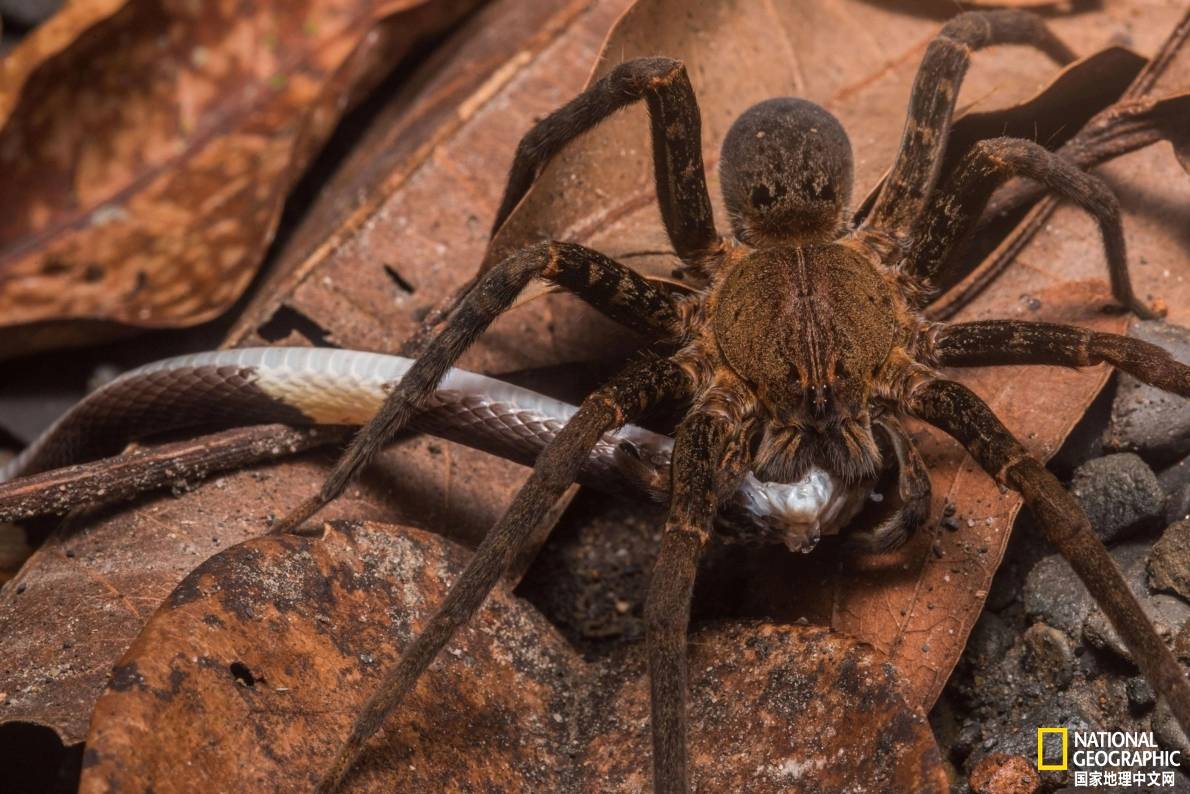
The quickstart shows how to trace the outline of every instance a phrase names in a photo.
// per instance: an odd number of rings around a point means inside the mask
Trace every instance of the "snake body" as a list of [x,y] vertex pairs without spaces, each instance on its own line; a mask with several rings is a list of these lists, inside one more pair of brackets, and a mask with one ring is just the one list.
[[[203,424],[239,425],[261,423],[357,425],[367,422],[414,362],[404,357],[337,349],[288,347],[234,349],[170,358],[129,371],[93,392],[71,409],[15,459],[0,469],[0,482],[117,452],[132,438]],[[415,421],[415,429],[526,464],[532,462],[577,410],[575,406],[509,383],[460,369],[451,369]],[[844,487],[822,469],[812,468],[801,481],[790,484],[763,482],[748,474],[725,507],[720,530],[744,542],[781,542],[793,550],[808,551],[822,535],[836,532],[859,508],[866,494]],[[627,488],[661,499],[668,493],[672,438],[629,424],[603,436],[580,471],[579,482],[615,492]]]

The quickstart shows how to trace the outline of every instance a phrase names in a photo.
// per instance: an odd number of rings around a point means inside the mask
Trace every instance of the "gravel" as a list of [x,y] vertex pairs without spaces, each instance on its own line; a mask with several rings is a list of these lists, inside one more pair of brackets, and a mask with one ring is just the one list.
[[1185,599],[1190,599],[1190,521],[1180,521],[1169,526],[1151,550],[1148,560],[1148,583],[1154,590],[1174,593]]
[[1163,748],[1180,751],[1182,758],[1190,758],[1190,741],[1164,702],[1159,702],[1153,714],[1152,721],[1152,730],[1159,745]]
[[[990,590],[995,596],[974,628],[962,659],[930,716],[940,743],[957,772],[954,794],[1024,790],[1043,792],[1115,791],[1139,794],[1149,787],[1076,789],[1070,772],[1041,771],[1039,783],[1023,772],[1034,767],[1038,726],[1064,726],[1071,730],[1151,731],[1161,746],[1190,756],[1190,742],[1131,660],[1129,653],[1066,561],[1038,542],[1025,513]],[[1122,376],[1114,400],[1109,393],[1097,401],[1101,410],[1091,411],[1050,465],[1053,472],[1065,478],[1144,608],[1181,661],[1190,669],[1190,401],[1163,394]],[[1190,332],[1160,323],[1144,323],[1135,334],[1172,350],[1181,361],[1190,360]],[[1178,771],[1175,786],[1152,790],[1190,794],[1190,778]]]
[[1043,623],[1035,623],[1027,629],[1024,635],[1025,654],[1023,660],[1024,668],[1032,672],[1045,682],[1057,689],[1066,689],[1073,680],[1077,664],[1071,642],[1065,633]]
[[995,613],[989,611],[981,615],[969,637],[965,653],[969,659],[979,664],[992,664],[1008,653],[1017,637],[1017,632]]
[[[1121,374],[1105,442],[1106,449],[1137,452],[1146,458],[1158,462],[1172,462],[1184,457],[1190,444],[1190,400],[1163,391],[1139,382],[1130,376]],[[1190,362],[1190,329],[1168,324],[1162,321],[1147,321],[1134,324],[1130,335],[1158,345],[1171,352],[1178,361]]]
[[[1142,607],[1161,633],[1171,636],[1190,619],[1190,604],[1178,597],[1150,592],[1147,582],[1146,563],[1150,550],[1150,544],[1146,542],[1134,542],[1112,549],[1112,554],[1133,591],[1138,597]],[[1083,638],[1095,648],[1111,652],[1122,660],[1133,662],[1131,654],[1099,608],[1095,606],[1086,618],[1083,628]]]
[[1091,460],[1075,469],[1069,489],[1085,510],[1097,535],[1106,543],[1115,542],[1160,524],[1164,516],[1166,504],[1166,493],[1151,468],[1136,454],[1122,453]]
[[1084,623],[1093,606],[1093,601],[1069,564],[1060,555],[1054,554],[1044,558],[1037,563],[1026,577],[1023,592],[1024,609],[1027,615],[1035,621],[1042,622],[1064,631],[1071,638],[1079,637]]
[[1165,514],[1165,519],[1168,524],[1190,518],[1190,456],[1159,472],[1158,480],[1167,495],[1167,502]]
[[1141,674],[1127,680],[1126,691],[1129,703],[1134,712],[1144,710],[1153,706],[1156,701],[1153,691],[1147,680]]

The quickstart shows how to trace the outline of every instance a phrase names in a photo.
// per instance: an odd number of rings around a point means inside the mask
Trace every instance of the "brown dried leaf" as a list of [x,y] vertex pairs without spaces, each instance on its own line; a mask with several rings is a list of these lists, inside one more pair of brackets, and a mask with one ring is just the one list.
[[[463,74],[433,75],[410,107],[434,120],[436,127],[414,147],[388,144],[383,124],[365,141],[340,178],[341,190],[321,203],[318,219],[294,236],[303,240],[282,253],[277,279],[248,309],[227,340],[230,345],[263,344],[274,338],[278,318],[296,314],[315,327],[324,343],[370,350],[397,351],[417,329],[425,312],[461,287],[483,258],[489,229],[519,137],[540,117],[581,90],[607,31],[631,0],[555,0],[551,3],[501,4],[504,10],[489,9],[487,24],[472,24],[459,38],[476,42],[490,39],[503,57]],[[599,315],[585,314],[583,327],[558,321],[554,304],[548,302],[531,313],[497,323],[463,359],[463,365],[481,371],[503,373],[598,357],[589,345],[591,333],[629,345],[636,339]],[[509,39],[518,45],[505,53]]]
[[[84,765],[81,792],[193,790],[197,785],[236,790],[306,791],[317,780],[366,697],[426,620],[466,561],[466,552],[430,534],[386,525],[338,524],[318,540],[291,537],[251,540],[206,561],[179,585],[114,669],[109,687],[96,705]],[[639,791],[648,787],[648,689],[643,662],[637,655],[589,666],[535,610],[500,587],[475,621],[455,638],[351,778],[353,791],[486,789],[556,791]],[[904,706],[894,670],[864,645],[820,628],[739,624],[702,631],[692,638],[691,755],[694,781],[702,791],[795,791],[944,792],[948,790],[937,747],[922,713]],[[856,739],[880,736],[875,746]]]
[[[467,194],[450,156],[474,156],[494,180],[488,213],[495,208],[504,161],[487,164],[498,148],[509,157],[526,116],[509,123],[509,105],[520,107],[542,85],[569,76],[576,89],[614,13],[595,13],[584,0],[527,3],[505,0],[484,7],[442,50],[452,57],[427,63],[428,77],[411,79],[418,92],[397,99],[362,146],[374,158],[354,157],[286,249],[274,293],[266,289],[249,314],[269,333],[305,316],[331,327],[332,341],[357,348],[394,350],[401,335],[414,329],[419,305],[444,299],[454,284],[437,258],[418,258],[429,242],[411,233],[403,255],[402,240],[387,252],[357,245],[357,237],[376,238],[390,212],[408,213],[419,225],[440,230],[446,244],[473,231],[442,208],[466,206]],[[69,745],[82,741],[92,706],[113,664],[140,630],[151,611],[194,566],[226,545],[265,532],[269,516],[284,513],[300,496],[317,490],[331,458],[324,455],[290,466],[268,466],[205,483],[193,491],[75,519],[47,541],[0,594],[0,636],[16,638],[0,645],[0,723],[23,721],[49,726]],[[334,515],[385,518],[434,528],[453,538],[475,543],[495,521],[526,473],[522,466],[451,444],[416,436],[393,444]],[[464,280],[482,256],[482,233],[470,258],[452,256],[454,279]],[[417,293],[404,293],[384,270],[386,263],[414,284]],[[236,341],[261,343],[252,322]],[[486,151],[475,146],[502,135],[506,145]],[[353,272],[354,256],[369,257]],[[367,167],[368,162],[384,162],[385,169]],[[497,362],[500,346],[488,354]],[[350,288],[349,300],[337,290]],[[222,527],[213,536],[205,527]]]
[[[178,582],[207,557],[232,544],[262,534],[272,517],[289,506],[292,494],[316,486],[322,470],[306,461],[260,467],[211,481],[195,492],[151,498],[126,511],[79,516],[42,545],[0,595],[0,689],[6,696],[0,703],[0,721],[41,724],[56,732],[65,745],[77,744],[85,736],[91,711],[113,665],[140,631],[147,619]],[[330,515],[375,518],[384,517],[375,485],[366,485],[346,496]]]
[[110,335],[116,326],[163,327],[194,324],[220,314],[245,290],[274,232],[286,194],[354,97],[369,89],[419,38],[443,30],[480,0],[307,0],[301,3],[167,3],[76,2],[8,56],[0,80],[0,167],[6,175],[0,210],[0,358],[49,346],[95,340],[99,328]]
[[67,4],[57,13],[35,28],[21,41],[21,45],[6,54],[0,64],[0,121],[8,119],[25,85],[43,64],[58,56],[92,28],[108,19],[126,5],[130,0],[78,0]]

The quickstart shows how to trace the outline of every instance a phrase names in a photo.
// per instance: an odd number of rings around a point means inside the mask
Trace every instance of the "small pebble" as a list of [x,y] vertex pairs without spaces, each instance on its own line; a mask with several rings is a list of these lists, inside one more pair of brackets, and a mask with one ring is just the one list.
[[1155,590],[1175,593],[1185,599],[1190,599],[1190,520],[1171,524],[1152,548],[1147,563],[1149,586]]
[[1158,744],[1165,749],[1174,749],[1179,750],[1183,758],[1190,757],[1190,741],[1178,723],[1172,712],[1163,700],[1158,701],[1152,717],[1152,729]]
[[1064,689],[1069,686],[1073,679],[1075,670],[1075,659],[1069,639],[1064,633],[1043,623],[1036,623],[1027,629],[1023,637],[1026,649],[1025,666],[1039,678],[1047,681],[1058,689]]
[[1152,706],[1155,702],[1154,694],[1146,679],[1142,676],[1134,676],[1127,681],[1126,692],[1130,705],[1136,710],[1143,710]]
[[1023,599],[1026,611],[1030,617],[1062,630],[1073,639],[1080,636],[1083,624],[1092,607],[1092,601],[1084,586],[1067,562],[1058,555],[1054,554],[1041,559],[1027,575],[1023,590]]
[[1167,502],[1165,514],[1165,520],[1167,524],[1190,519],[1190,456],[1183,458],[1176,463],[1160,471],[1157,476],[1160,484],[1167,496]]
[[[1123,451],[1133,451],[1157,461],[1173,461],[1185,456],[1190,442],[1190,400],[1142,383],[1129,375],[1121,373],[1116,396],[1112,406],[1111,419],[1105,441],[1108,448]],[[1128,335],[1156,344],[1169,352],[1182,363],[1190,362],[1190,329],[1156,320],[1134,323]]]
[[976,794],[1034,794],[1039,791],[1041,784],[1040,776],[1030,761],[1019,755],[1010,755],[1003,753],[991,753],[980,760],[971,773],[968,780],[971,790]]
[[1166,496],[1151,468],[1135,454],[1123,453],[1110,455],[1088,461],[1075,470],[1070,485],[1070,491],[1086,512],[1097,536],[1106,543],[1116,542],[1142,530],[1157,526],[1164,517]]
[[[1149,550],[1147,543],[1142,541],[1128,543],[1111,549],[1112,556],[1121,570],[1130,588],[1139,598],[1142,608],[1152,621],[1159,635],[1163,637],[1170,637],[1173,633],[1170,627],[1180,627],[1190,619],[1190,604],[1180,598],[1162,593],[1150,593],[1147,584],[1146,562]],[[1131,654],[1102,611],[1096,607],[1089,614],[1083,626],[1083,637],[1093,647],[1110,651],[1126,661],[1133,662]]]

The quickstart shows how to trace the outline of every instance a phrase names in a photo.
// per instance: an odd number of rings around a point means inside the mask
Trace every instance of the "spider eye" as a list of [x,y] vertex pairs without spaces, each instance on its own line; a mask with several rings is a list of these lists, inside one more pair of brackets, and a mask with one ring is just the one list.
[[751,198],[753,206],[760,207],[764,207],[770,204],[774,200],[767,187],[768,186],[760,185],[753,188]]

